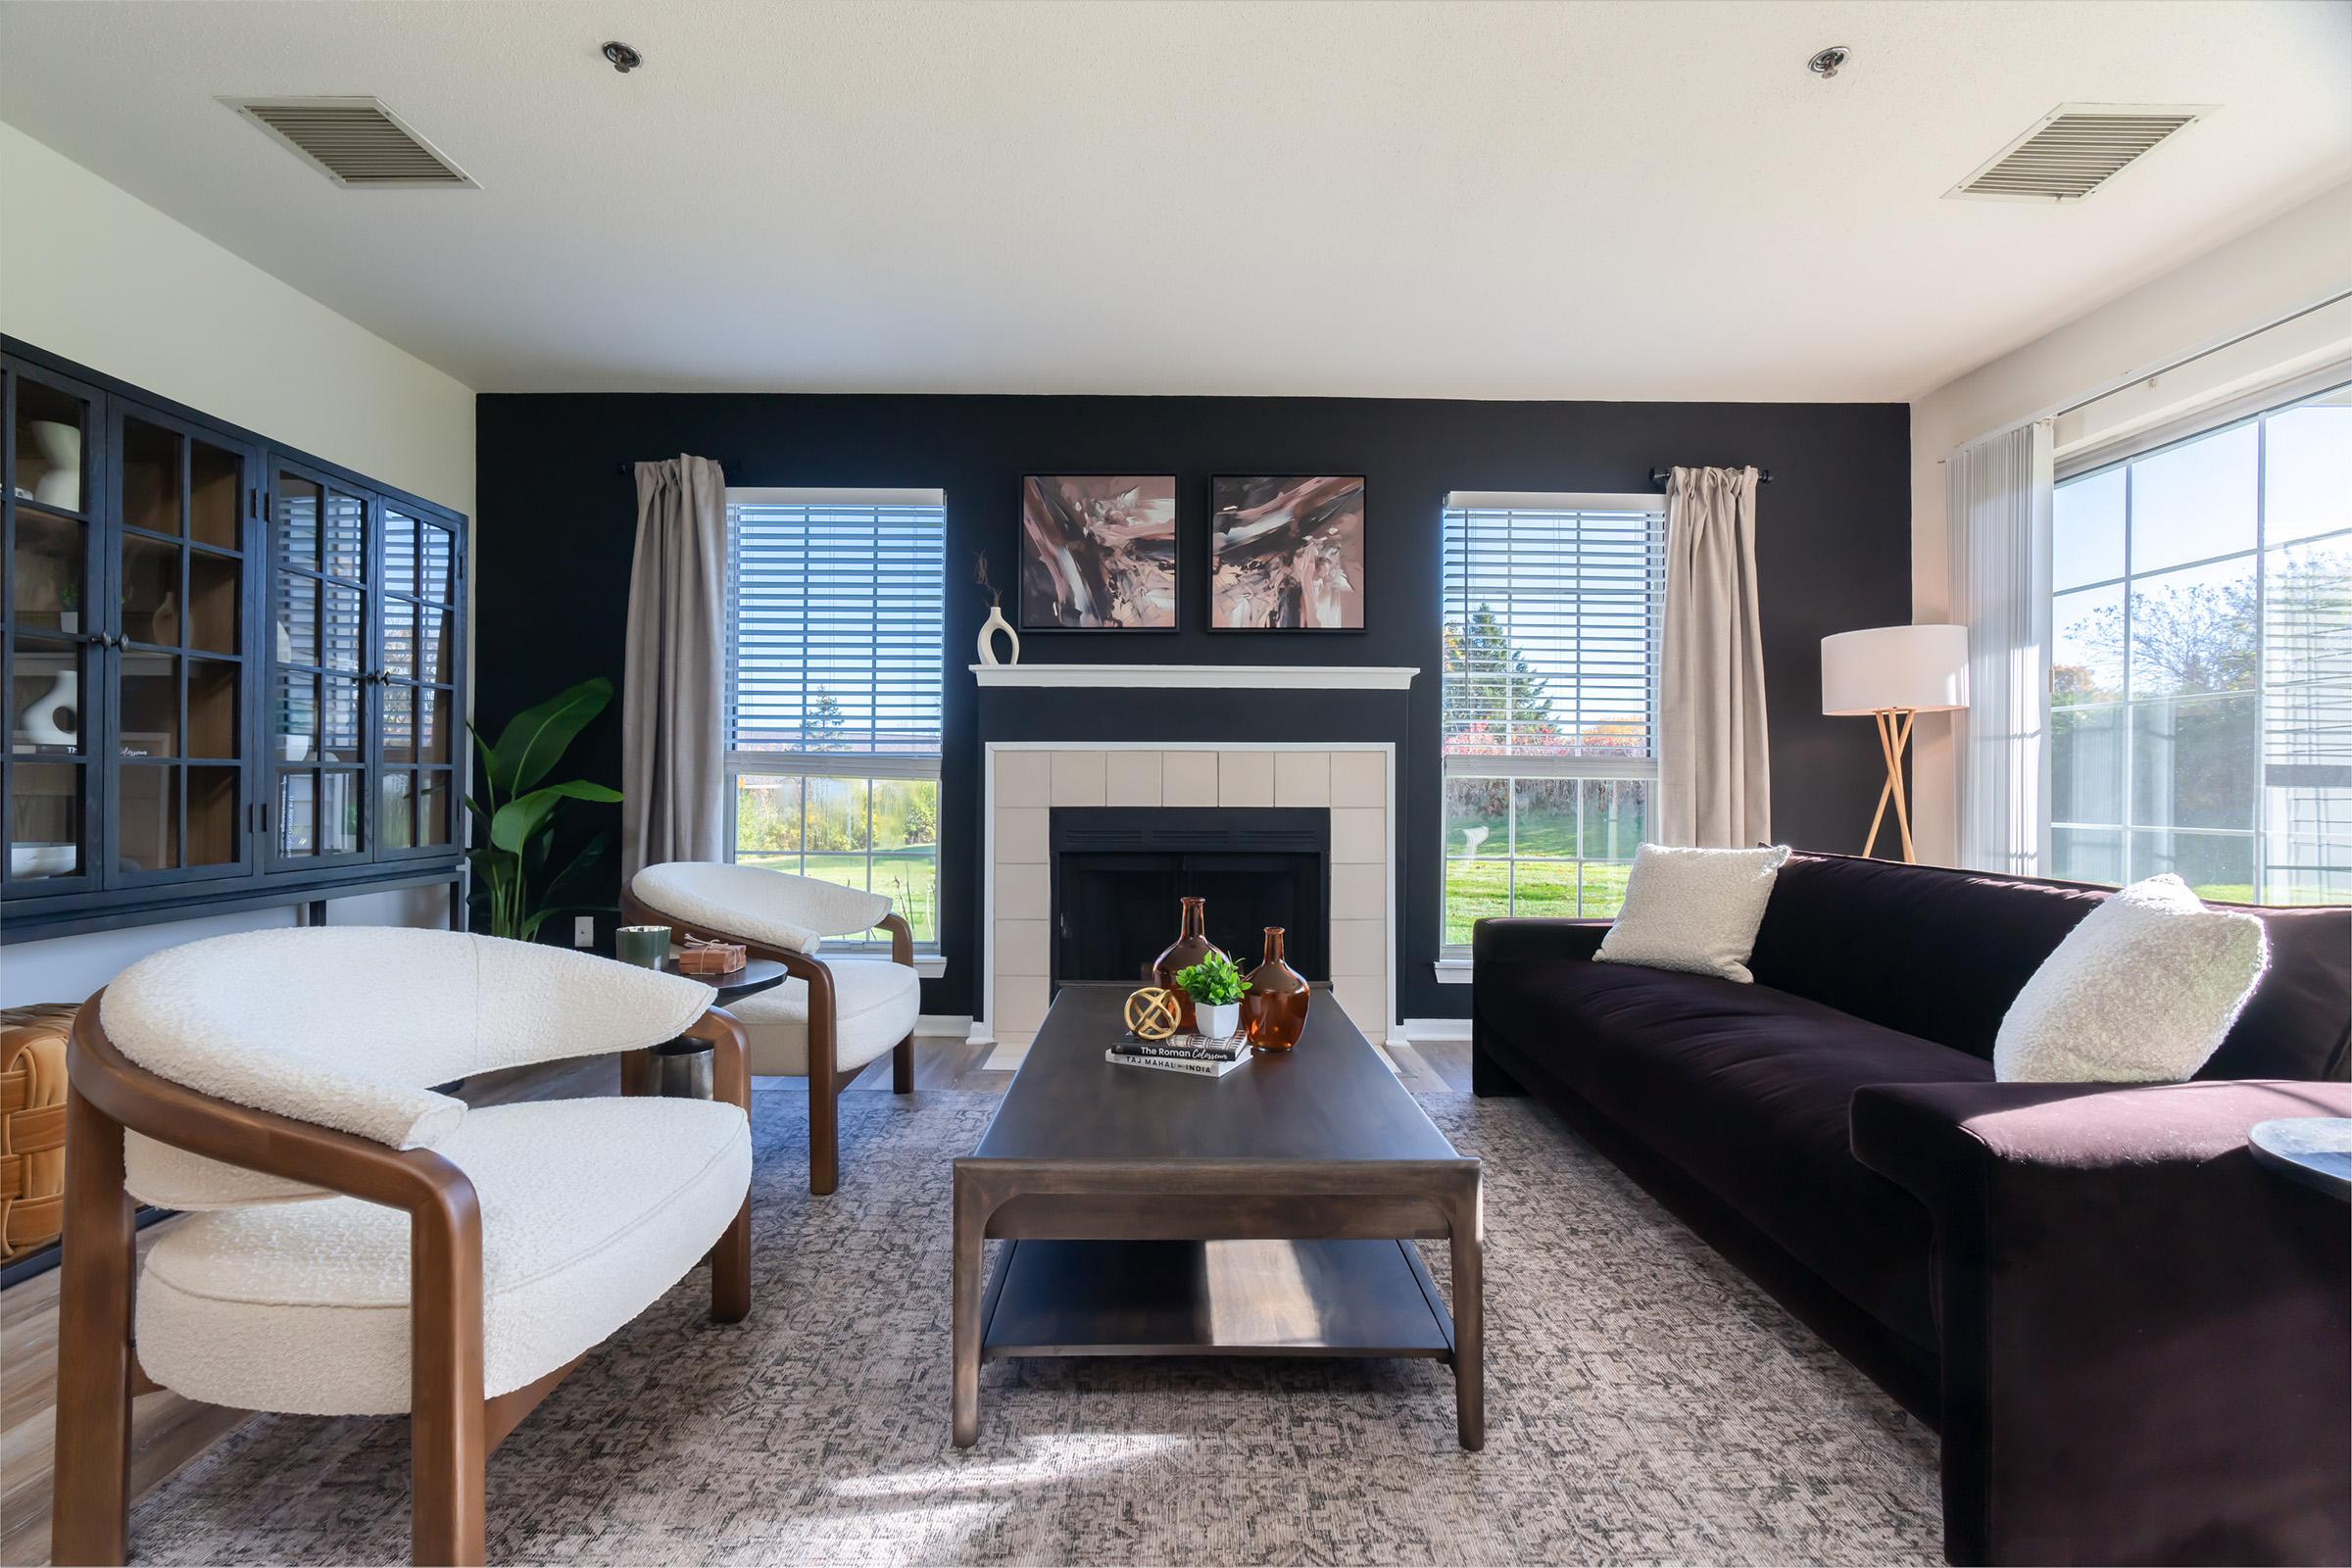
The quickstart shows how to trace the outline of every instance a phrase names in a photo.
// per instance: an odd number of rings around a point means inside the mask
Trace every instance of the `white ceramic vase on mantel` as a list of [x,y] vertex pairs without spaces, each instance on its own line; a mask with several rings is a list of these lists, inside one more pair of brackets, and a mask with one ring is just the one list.
[[[979,662],[985,665],[1017,664],[1020,653],[1020,642],[1017,632],[1002,615],[1001,605],[992,604],[991,610],[978,634],[977,647]],[[1009,644],[1010,658],[1001,660],[996,652],[994,633],[1003,631]]]

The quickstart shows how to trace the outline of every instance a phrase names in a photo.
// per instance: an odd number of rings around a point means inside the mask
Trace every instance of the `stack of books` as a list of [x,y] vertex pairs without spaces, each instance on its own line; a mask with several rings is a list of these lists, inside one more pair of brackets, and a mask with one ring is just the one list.
[[1128,1040],[1107,1049],[1104,1058],[1112,1064],[1213,1078],[1222,1077],[1245,1062],[1250,1049],[1245,1036],[1237,1034],[1227,1040],[1211,1041],[1198,1035],[1181,1035],[1158,1041]]

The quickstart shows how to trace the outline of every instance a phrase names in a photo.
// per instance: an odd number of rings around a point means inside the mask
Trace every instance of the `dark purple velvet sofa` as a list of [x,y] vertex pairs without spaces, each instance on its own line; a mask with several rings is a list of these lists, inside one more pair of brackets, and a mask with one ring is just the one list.
[[1480,1095],[1534,1093],[1941,1435],[1946,1557],[1955,1562],[2344,1562],[2352,1548],[2352,1207],[2257,1165],[2246,1129],[2272,1116],[2352,1113],[2352,909],[2265,910],[2273,964],[2228,1040],[2194,1082],[2130,1087],[1996,1084],[1990,1058],[1999,1020],[2028,978],[2104,890],[1834,856],[1798,855],[1780,873],[1751,959],[1756,985],[1592,961],[1605,921],[1482,920],[1474,936],[1474,1085]]

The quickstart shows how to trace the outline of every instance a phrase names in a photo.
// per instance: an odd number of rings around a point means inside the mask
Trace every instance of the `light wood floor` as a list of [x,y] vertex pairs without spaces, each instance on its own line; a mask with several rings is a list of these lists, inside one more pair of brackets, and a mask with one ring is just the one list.
[[[0,1566],[47,1563],[53,1442],[58,1274],[54,1270],[0,1294]],[[251,1412],[196,1403],[167,1391],[146,1395],[133,1404],[132,1495],[141,1496],[238,1427]],[[611,1059],[512,1070],[469,1080],[460,1095],[471,1104],[618,1094],[617,1063]],[[990,1049],[943,1039],[917,1041],[916,1089],[1001,1092],[1013,1075],[981,1066]],[[1467,1044],[1449,1042],[1391,1051],[1408,1084],[1419,1078],[1461,1093],[1469,1089]],[[870,1065],[850,1087],[851,1093],[889,1093],[888,1056]],[[755,1080],[760,1092],[793,1092],[792,1080]],[[141,1233],[141,1252],[173,1222],[166,1221]]]

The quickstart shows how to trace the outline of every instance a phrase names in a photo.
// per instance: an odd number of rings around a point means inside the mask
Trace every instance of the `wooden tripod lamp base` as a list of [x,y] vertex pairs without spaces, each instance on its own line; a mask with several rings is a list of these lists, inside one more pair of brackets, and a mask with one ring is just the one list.
[[1917,715],[1924,711],[1947,711],[1967,707],[1968,629],[1954,625],[1905,625],[1841,633],[1822,640],[1823,712],[1832,715],[1871,715],[1877,728],[1886,775],[1862,854],[1871,857],[1891,802],[1904,863],[1916,863],[1903,760]]

